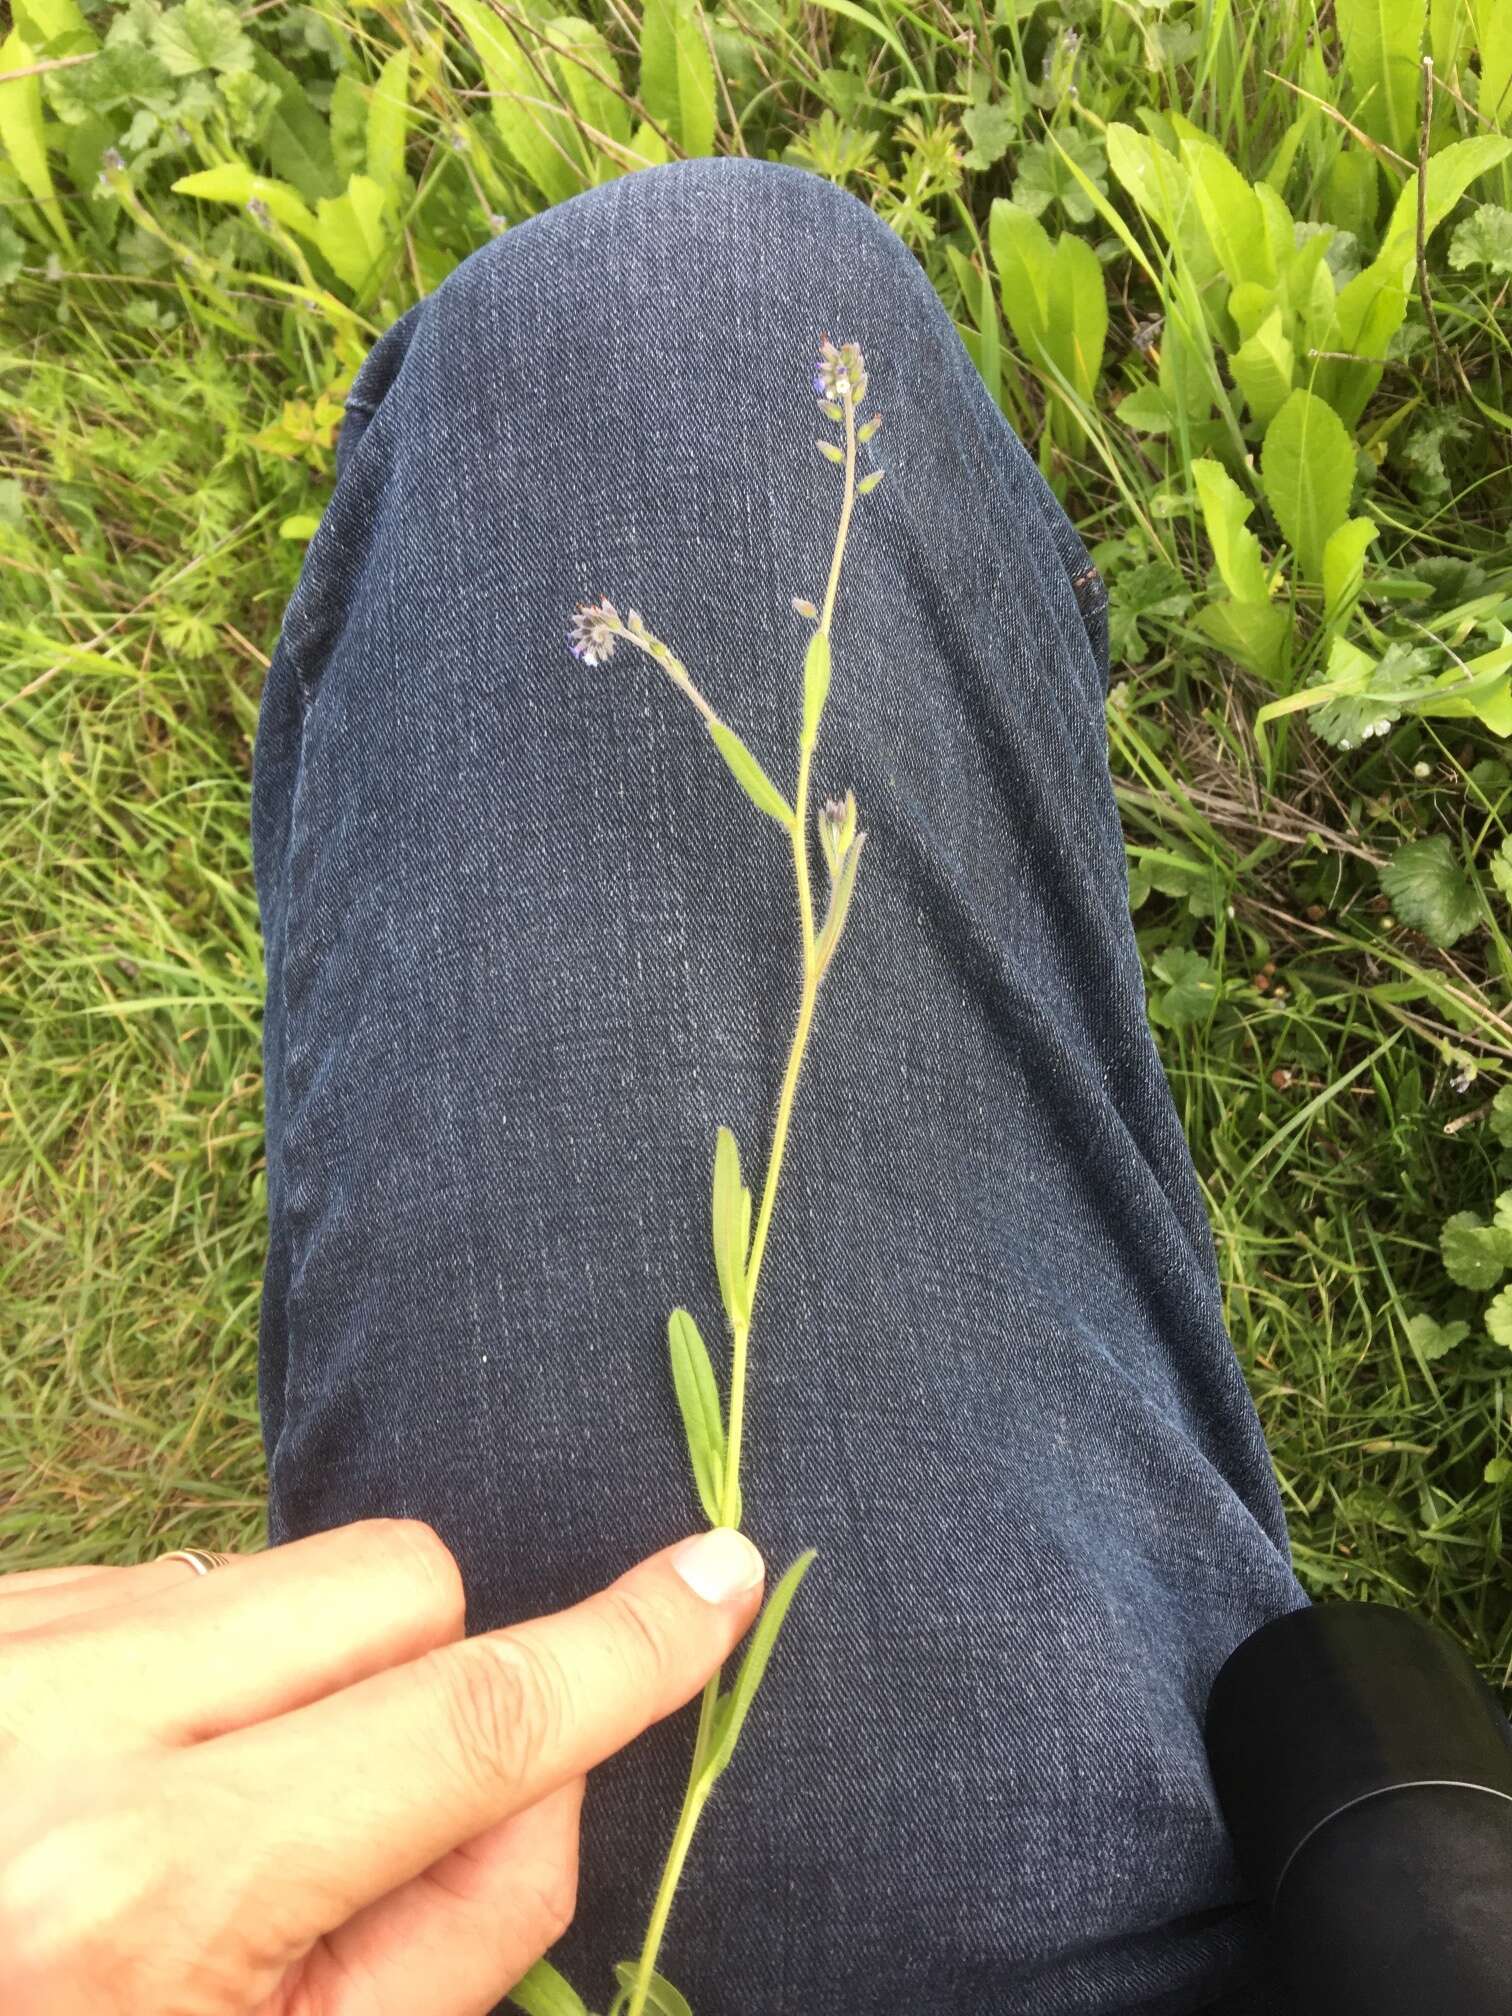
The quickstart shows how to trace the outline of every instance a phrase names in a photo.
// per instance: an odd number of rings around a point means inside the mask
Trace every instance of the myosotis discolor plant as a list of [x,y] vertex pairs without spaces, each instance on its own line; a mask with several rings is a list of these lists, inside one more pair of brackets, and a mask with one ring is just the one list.
[[[752,1195],[742,1179],[738,1145],[729,1127],[718,1129],[712,1183],[712,1243],[715,1268],[731,1339],[728,1415],[722,1413],[712,1362],[694,1318],[686,1308],[674,1308],[667,1324],[671,1368],[699,1498],[711,1525],[739,1527],[744,1513],[739,1477],[751,1324],[801,1066],[812,1025],[820,986],[835,956],[850,905],[864,840],[852,791],[824,803],[815,817],[830,888],[824,917],[817,925],[807,838],[810,773],[831,677],[830,636],[842,562],[855,501],[882,481],[881,469],[857,479],[858,450],[878,431],[881,415],[856,422],[869,385],[863,355],[855,343],[836,345],[824,336],[812,382],[824,417],[843,429],[843,445],[819,438],[817,450],[844,472],[835,544],[821,606],[795,595],[792,607],[815,624],[806,652],[795,795],[790,804],[738,735],[714,711],[683,664],[632,608],[624,618],[607,598],[577,607],[567,640],[576,657],[592,666],[608,661],[621,638],[648,655],[696,708],[728,768],[751,801],[786,832],[791,848],[802,940],[803,982],[797,1022],[780,1093],[761,1199],[752,1234]],[[685,1998],[654,1969],[676,1889],[701,1812],[730,1759],[797,1587],[816,1554],[809,1548],[791,1565],[762,1609],[733,1687],[721,1694],[722,1671],[713,1675],[702,1695],[689,1779],[638,1962],[616,1965],[619,1989],[608,2016],[692,2016]],[[585,2005],[559,1973],[542,1960],[513,1990],[511,1998],[531,2016],[586,2016]]]

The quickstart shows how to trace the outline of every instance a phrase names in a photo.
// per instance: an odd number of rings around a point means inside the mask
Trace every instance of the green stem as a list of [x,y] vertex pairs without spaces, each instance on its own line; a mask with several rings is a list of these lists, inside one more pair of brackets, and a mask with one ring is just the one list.
[[[807,805],[813,742],[805,737],[800,742],[799,771],[791,835],[803,942],[803,991],[780,1096],[762,1198],[746,1271],[748,1307],[753,1309],[762,1260],[769,1231],[801,1067],[812,1024],[821,975],[815,957],[816,937],[807,856]],[[662,1874],[637,1969],[637,1979],[626,2016],[642,2016],[673,1899],[700,1815],[714,1787],[701,1777],[723,1669],[714,1674],[704,1689],[687,1790]],[[742,1440],[750,1317],[733,1331],[730,1403],[721,1523],[733,1526]],[[846,443],[843,502],[819,628],[829,633],[845,544],[855,498],[856,429],[853,403],[848,391],[843,397]],[[663,646],[653,653],[707,720],[714,715],[681,663]],[[626,629],[623,633],[647,650],[651,646]]]

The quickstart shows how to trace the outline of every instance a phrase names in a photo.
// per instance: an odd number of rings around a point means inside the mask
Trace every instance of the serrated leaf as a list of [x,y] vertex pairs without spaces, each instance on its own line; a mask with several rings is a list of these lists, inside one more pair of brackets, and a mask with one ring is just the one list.
[[1239,601],[1230,597],[1207,605],[1196,613],[1196,624],[1219,648],[1275,686],[1278,682],[1294,623],[1288,608],[1273,602]]
[[806,1571],[816,1557],[816,1550],[808,1549],[792,1564],[768,1599],[755,1626],[739,1672],[731,1689],[721,1696],[714,1714],[708,1754],[702,1780],[712,1783],[727,1767],[756,1693],[759,1688],[789,1608]]
[[589,2016],[586,2004],[560,1973],[545,1958],[536,1962],[527,1973],[508,1993],[507,1998],[528,2016]]
[[738,735],[721,721],[707,723],[711,736],[732,773],[750,799],[758,808],[786,826],[791,827],[795,814]]
[[[683,1995],[664,1977],[653,1970],[648,1980],[645,2007],[654,2016],[692,2016],[691,2006]],[[622,1990],[633,1990],[639,1978],[639,1967],[637,1962],[614,1962],[614,1972]]]
[[1496,1287],[1512,1260],[1512,1239],[1496,1228],[1485,1225],[1476,1213],[1467,1211],[1455,1214],[1446,1221],[1440,1231],[1440,1252],[1446,1272],[1457,1285],[1482,1292]]
[[1320,582],[1326,542],[1346,519],[1355,470],[1354,447],[1338,415],[1320,397],[1300,387],[1291,392],[1267,428],[1261,454],[1262,487],[1279,526],[1294,550],[1300,571],[1308,581]]
[[818,628],[813,634],[806,649],[804,667],[804,700],[803,739],[811,748],[816,739],[831,680],[831,647],[828,632]]
[[1229,358],[1230,371],[1255,421],[1262,427],[1267,426],[1291,392],[1295,365],[1295,350],[1284,332],[1282,311],[1277,305]]
[[838,865],[833,881],[826,916],[816,947],[816,957],[821,974],[832,958],[843,928],[855,885],[861,852],[866,836],[863,831],[855,835]]
[[366,117],[366,170],[387,196],[397,201],[403,189],[405,147],[409,116],[410,51],[402,47],[387,59],[374,86]]
[[478,57],[491,100],[489,108],[494,126],[516,165],[551,204],[561,201],[580,191],[583,179],[562,146],[569,123],[565,115],[540,108],[541,80],[511,28],[482,0],[446,0],[447,11],[456,16]]
[[1512,276],[1512,211],[1492,203],[1484,203],[1476,206],[1452,234],[1448,255],[1449,264],[1458,271],[1473,266],[1485,266],[1491,273]]
[[726,1456],[726,1437],[712,1363],[695,1320],[687,1309],[675,1308],[668,1318],[669,1357],[676,1395],[681,1413],[695,1482],[704,1511],[713,1526],[720,1523]]
[[1416,154],[1418,57],[1426,16],[1426,0],[1335,0],[1334,13],[1356,102],[1355,116],[1372,136],[1386,142],[1397,154],[1412,159]]
[[640,40],[641,60],[640,97],[648,113],[676,139],[687,156],[702,156],[712,153],[715,134],[715,76],[697,0],[646,0]]
[[1476,890],[1459,856],[1446,836],[1441,835],[1400,846],[1380,870],[1380,882],[1398,917],[1439,946],[1449,947],[1480,921],[1480,908]]
[[714,1161],[711,1208],[712,1245],[722,1301],[733,1330],[749,1321],[750,1311],[744,1272],[745,1250],[741,1244],[742,1190],[738,1146],[731,1130],[722,1126],[718,1131]]
[[1483,1318],[1487,1334],[1493,1342],[1505,1348],[1512,1348],[1512,1288],[1504,1288],[1487,1305]]
[[1461,1320],[1442,1325],[1429,1315],[1420,1313],[1409,1320],[1407,1327],[1412,1348],[1425,1361],[1432,1362],[1442,1357],[1469,1335],[1469,1325]]

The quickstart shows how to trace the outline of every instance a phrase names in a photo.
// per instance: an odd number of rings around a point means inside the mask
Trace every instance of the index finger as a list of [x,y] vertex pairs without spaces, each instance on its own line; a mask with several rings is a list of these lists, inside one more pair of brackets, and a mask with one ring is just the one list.
[[[764,1566],[753,1545],[723,1527],[660,1551],[603,1590],[567,1610],[444,1646],[288,1714],[175,1753],[164,1766],[183,1781],[168,1787],[178,1813],[228,1810],[219,1795],[229,1793],[236,1838],[201,1844],[195,1883],[213,1880],[268,1904],[266,1922],[297,1949],[424,1870],[445,1854],[587,1771],[692,1698],[729,1655],[758,1611]],[[724,1569],[724,1594],[709,1571]]]

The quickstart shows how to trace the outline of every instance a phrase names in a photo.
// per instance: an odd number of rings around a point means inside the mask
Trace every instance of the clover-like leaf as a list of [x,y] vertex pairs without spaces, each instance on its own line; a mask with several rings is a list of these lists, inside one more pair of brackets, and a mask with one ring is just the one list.
[[1380,871],[1381,884],[1399,918],[1441,947],[1451,946],[1480,920],[1480,907],[1476,887],[1446,835],[1402,845]]
[[1424,1312],[1410,1318],[1407,1327],[1410,1341],[1413,1348],[1424,1361],[1431,1362],[1441,1358],[1469,1335],[1469,1325],[1461,1320],[1441,1324]]
[[1440,1235],[1440,1252],[1446,1272],[1460,1286],[1479,1291],[1496,1288],[1512,1259],[1512,1235],[1494,1226],[1488,1226],[1475,1212],[1465,1211],[1453,1215],[1443,1225]]

